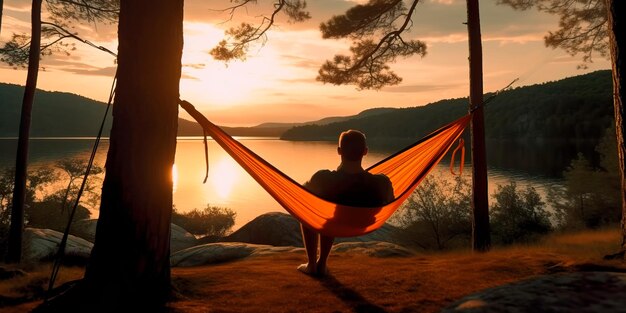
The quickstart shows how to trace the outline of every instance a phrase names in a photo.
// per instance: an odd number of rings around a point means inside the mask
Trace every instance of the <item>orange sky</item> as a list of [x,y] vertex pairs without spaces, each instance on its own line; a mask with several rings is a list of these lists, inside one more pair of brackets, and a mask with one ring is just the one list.
[[[253,19],[260,14],[271,12],[271,1],[260,0],[257,6],[248,11],[238,11],[232,21],[223,23],[229,15],[211,10],[228,7],[229,1],[186,0],[185,5],[185,43],[183,61],[183,75],[180,86],[181,97],[193,103],[216,123],[224,125],[253,125],[265,122],[299,122],[313,120],[328,116],[350,115],[371,107],[406,107],[423,105],[440,99],[462,97],[468,94],[467,32],[464,24],[466,11],[464,0],[422,0],[418,6],[412,31],[405,38],[420,39],[428,44],[428,54],[423,58],[415,57],[399,61],[391,67],[405,80],[399,85],[385,88],[379,91],[359,91],[353,86],[325,85],[315,80],[320,64],[337,53],[346,53],[349,43],[341,40],[321,40],[318,24],[335,14],[341,14],[358,0],[308,0],[312,20],[302,24],[290,24],[282,21],[269,33],[266,45],[253,47],[247,62],[232,62],[227,66],[213,60],[207,52],[223,37],[223,29],[236,25],[242,19]],[[508,7],[495,5],[495,0],[481,1],[485,92],[493,91],[503,87],[515,78],[520,77],[519,86],[554,80],[610,67],[609,62],[597,55],[587,70],[577,70],[581,58],[569,56],[564,51],[545,48],[543,38],[549,30],[556,30],[558,21],[555,17],[533,11],[517,12]],[[40,72],[38,88],[70,92],[105,101],[115,65],[111,56],[88,47],[77,44],[77,49],[71,56],[57,55],[45,57],[41,63],[45,70]],[[1,40],[5,43],[13,32],[29,32],[29,0],[5,0]],[[90,25],[75,29],[80,36],[116,51],[116,26]],[[0,67],[0,81],[24,85],[26,74],[24,69],[15,70],[2,63]]]

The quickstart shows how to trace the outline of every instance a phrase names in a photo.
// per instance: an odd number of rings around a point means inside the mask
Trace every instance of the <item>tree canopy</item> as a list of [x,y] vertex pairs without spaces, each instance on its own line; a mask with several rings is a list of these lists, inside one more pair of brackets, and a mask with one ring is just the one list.
[[[75,48],[75,42],[65,40],[74,38],[78,34],[72,30],[79,24],[84,23],[104,23],[111,24],[117,22],[119,11],[119,0],[83,0],[79,1],[67,0],[46,0],[45,3],[50,21],[42,21],[41,36],[43,40],[41,44],[40,54],[42,57],[58,53],[69,55]],[[9,41],[5,43],[4,47],[0,48],[0,61],[14,67],[26,67],[28,63],[31,35],[24,33],[14,33]]]
[[526,10],[535,8],[539,11],[555,15],[559,17],[558,29],[549,32],[544,38],[546,46],[553,48],[561,48],[572,55],[582,54],[583,63],[578,66],[585,69],[587,63],[592,61],[594,54],[597,54],[604,58],[609,58],[608,24],[607,11],[606,5],[604,0],[498,0],[499,4],[508,5],[517,10]]
[[371,0],[365,4],[359,4],[349,9],[342,15],[338,15],[321,24],[320,29],[324,39],[351,39],[350,56],[338,54],[331,60],[327,60],[321,67],[318,73],[317,80],[326,83],[341,85],[347,84],[356,85],[360,89],[379,89],[388,85],[395,85],[401,82],[401,77],[391,70],[388,64],[400,57],[408,57],[416,54],[422,56],[426,56],[426,44],[418,40],[406,40],[401,35],[412,27],[411,17],[415,10],[418,0],[411,1],[410,8],[406,6],[402,0]]

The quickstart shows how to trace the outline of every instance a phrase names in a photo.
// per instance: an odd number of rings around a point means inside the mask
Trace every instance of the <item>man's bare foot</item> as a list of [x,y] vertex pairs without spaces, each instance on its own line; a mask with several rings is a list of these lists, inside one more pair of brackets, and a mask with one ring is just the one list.
[[328,275],[328,270],[326,264],[317,263],[316,268],[315,275],[318,277],[323,277]]
[[315,266],[308,263],[306,263],[299,265],[297,268],[297,270],[303,273],[311,276],[315,276],[317,273],[315,269]]

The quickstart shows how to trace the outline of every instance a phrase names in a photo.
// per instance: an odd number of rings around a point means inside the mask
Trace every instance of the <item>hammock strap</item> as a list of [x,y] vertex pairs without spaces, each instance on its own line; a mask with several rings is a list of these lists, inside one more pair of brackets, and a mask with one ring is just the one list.
[[203,181],[203,185],[207,181],[209,173],[209,158],[208,151],[207,134],[206,129],[205,131],[203,127],[203,141],[204,145],[205,161],[206,170],[205,173],[205,177]]
[[457,175],[454,171],[454,167],[455,155],[460,148],[461,152],[461,156],[460,161],[459,172],[458,176],[461,176],[463,171],[465,160],[465,147],[463,138],[459,138],[458,145],[452,153],[450,165],[450,170],[452,174],[453,175]]

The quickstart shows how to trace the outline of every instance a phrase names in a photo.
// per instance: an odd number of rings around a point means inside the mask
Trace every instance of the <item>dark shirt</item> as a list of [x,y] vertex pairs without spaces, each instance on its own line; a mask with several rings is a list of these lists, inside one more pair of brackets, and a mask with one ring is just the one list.
[[375,207],[384,205],[394,200],[393,187],[388,177],[382,174],[374,175],[368,172],[356,173],[348,173],[341,171],[320,170],[313,175],[311,179],[304,184],[304,187],[321,198],[338,204],[361,207]]

